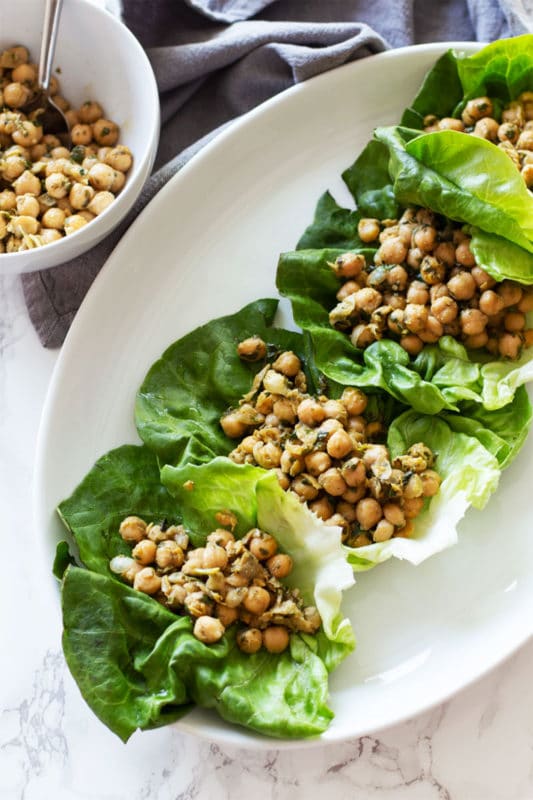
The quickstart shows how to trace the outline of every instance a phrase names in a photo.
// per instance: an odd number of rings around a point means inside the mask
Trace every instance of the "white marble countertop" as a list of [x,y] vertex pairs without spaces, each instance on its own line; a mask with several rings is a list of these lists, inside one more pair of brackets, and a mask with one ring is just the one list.
[[102,726],[82,700],[63,660],[60,642],[61,628],[58,602],[49,574],[49,565],[41,563],[32,522],[32,466],[41,409],[57,353],[42,349],[27,317],[18,277],[1,277],[0,282],[0,505],[2,512],[2,560],[0,590],[2,645],[0,660],[0,799],[7,800],[162,800],[260,797],[317,800],[328,790],[334,797],[380,800],[531,800],[533,796],[533,641],[497,669],[440,707],[394,727],[342,744],[288,751],[273,749],[257,752],[220,746],[191,737],[172,727],[134,735],[126,746]]

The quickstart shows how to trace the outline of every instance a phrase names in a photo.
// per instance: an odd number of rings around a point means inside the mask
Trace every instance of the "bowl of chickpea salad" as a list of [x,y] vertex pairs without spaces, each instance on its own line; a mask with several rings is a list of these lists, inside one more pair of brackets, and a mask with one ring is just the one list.
[[24,109],[36,93],[42,20],[42,4],[33,0],[22,0],[18,4],[0,7],[0,269],[4,273],[22,273],[55,266],[81,255],[99,242],[123,219],[135,201],[153,165],[159,134],[159,104],[156,84],[150,64],[141,46],[127,28],[114,17],[85,0],[74,0],[63,9],[51,81],[51,97],[65,114],[69,125],[70,141],[64,141],[43,129],[38,110],[25,114]]

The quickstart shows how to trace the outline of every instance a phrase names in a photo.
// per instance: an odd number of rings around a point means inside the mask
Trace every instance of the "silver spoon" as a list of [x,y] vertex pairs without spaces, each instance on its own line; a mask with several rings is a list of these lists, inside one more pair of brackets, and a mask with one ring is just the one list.
[[32,99],[20,110],[27,115],[38,111],[37,117],[45,134],[54,134],[61,140],[62,144],[70,149],[71,141],[68,122],[62,110],[52,101],[49,91],[52,67],[63,0],[46,0],[43,27],[38,77],[38,87]]

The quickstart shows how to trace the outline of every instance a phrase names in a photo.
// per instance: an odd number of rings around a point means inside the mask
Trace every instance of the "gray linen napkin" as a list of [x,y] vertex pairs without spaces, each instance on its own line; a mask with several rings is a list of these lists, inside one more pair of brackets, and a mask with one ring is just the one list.
[[488,41],[522,32],[516,17],[507,13],[497,0],[286,0],[123,0],[123,19],[147,50],[159,85],[162,114],[162,130],[155,170],[130,214],[104,241],[83,256],[52,269],[22,276],[23,290],[30,316],[44,347],[59,347],[90,285],[119,239],[149,200],[224,125],[280,91],[317,74],[385,49],[426,41],[473,40]]

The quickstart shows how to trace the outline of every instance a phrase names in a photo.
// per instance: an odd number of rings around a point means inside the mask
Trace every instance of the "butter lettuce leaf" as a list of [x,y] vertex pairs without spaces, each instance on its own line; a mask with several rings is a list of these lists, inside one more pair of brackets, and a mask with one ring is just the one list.
[[362,351],[352,345],[348,336],[330,327],[329,312],[337,303],[336,296],[340,283],[328,265],[343,251],[323,249],[319,250],[300,250],[282,254],[278,263],[277,284],[280,293],[290,300],[295,321],[311,337],[313,358],[316,366],[328,378],[341,385],[357,385],[369,392],[384,390],[400,402],[424,414],[434,414],[444,411],[459,411],[463,402],[477,402],[489,410],[499,409],[511,402],[517,388],[533,378],[533,349],[529,348],[517,362],[483,360],[476,351],[469,351],[460,343],[448,336],[442,337],[436,345],[426,345],[415,359],[410,358],[400,345],[393,340],[381,339]]
[[[136,729],[149,729],[173,721],[197,705],[214,709],[225,719],[267,735],[279,737],[305,737],[318,735],[326,729],[333,715],[327,705],[328,673],[355,647],[351,626],[340,614],[340,593],[354,581],[340,549],[340,530],[329,528],[317,548],[316,518],[305,509],[310,540],[307,544],[293,525],[299,523],[303,509],[285,505],[274,474],[250,466],[254,479],[229,484],[207,465],[205,488],[214,489],[207,502],[212,504],[213,514],[203,527],[191,529],[191,538],[196,546],[204,545],[208,533],[218,525],[213,515],[240,492],[236,508],[243,516],[242,531],[260,523],[275,526],[280,544],[294,558],[294,574],[303,580],[303,590],[311,603],[315,595],[324,615],[324,629],[316,636],[291,634],[290,649],[279,655],[262,651],[252,656],[244,655],[235,644],[235,630],[230,628],[218,644],[206,647],[193,636],[191,618],[176,616],[152,598],[125,585],[109,569],[109,559],[120,553],[131,553],[117,532],[122,518],[134,513],[149,521],[198,523],[194,510],[195,490],[176,498],[161,483],[156,455],[145,447],[125,446],[102,457],[68,499],[60,505],[59,514],[74,538],[86,570],[68,564],[63,547],[59,565],[62,569],[63,647],[69,668],[90,708],[114,732],[126,741]],[[256,487],[259,477],[264,485]]]
[[392,557],[407,560],[416,565],[433,555],[457,543],[457,526],[470,505],[479,509],[483,507],[497,487],[501,470],[497,458],[488,451],[476,437],[457,432],[443,419],[407,411],[396,419],[389,429],[387,442],[393,457],[402,454],[414,443],[424,441],[437,455],[436,468],[443,479],[438,494],[429,500],[426,507],[416,519],[414,533],[411,538],[396,537],[385,542],[373,544],[358,548],[347,548],[347,557],[355,571],[368,569]]

